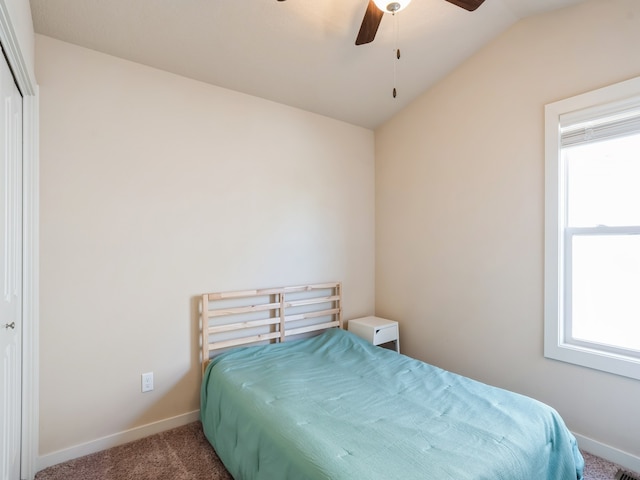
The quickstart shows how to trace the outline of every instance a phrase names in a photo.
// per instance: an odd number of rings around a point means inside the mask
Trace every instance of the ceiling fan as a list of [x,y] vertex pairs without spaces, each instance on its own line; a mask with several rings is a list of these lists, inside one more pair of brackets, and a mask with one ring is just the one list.
[[[383,16],[385,12],[395,13],[403,9],[409,4],[410,0],[369,0],[368,4],[355,44],[360,45],[369,43],[373,41]],[[474,11],[485,1],[483,0],[445,0],[468,11]]]

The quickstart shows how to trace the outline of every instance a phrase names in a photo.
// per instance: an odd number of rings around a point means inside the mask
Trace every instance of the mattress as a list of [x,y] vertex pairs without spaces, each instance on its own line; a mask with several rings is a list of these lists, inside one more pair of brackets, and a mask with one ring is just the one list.
[[313,338],[291,342],[241,348],[226,352],[213,359],[205,371],[201,392],[201,417],[204,433],[235,480],[335,479],[508,480],[558,480],[581,479],[584,463],[575,439],[554,409],[531,398],[484,384],[388,350],[373,346],[343,329],[331,329]]

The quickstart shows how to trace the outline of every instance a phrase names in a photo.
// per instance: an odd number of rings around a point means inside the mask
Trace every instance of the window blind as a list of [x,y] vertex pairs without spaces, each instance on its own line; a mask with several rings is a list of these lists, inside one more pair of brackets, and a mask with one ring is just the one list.
[[612,114],[611,113],[598,119],[592,119],[588,121],[572,121],[572,116],[574,120],[576,115],[560,116],[561,147],[565,147],[583,144],[640,133],[640,103],[634,107]]

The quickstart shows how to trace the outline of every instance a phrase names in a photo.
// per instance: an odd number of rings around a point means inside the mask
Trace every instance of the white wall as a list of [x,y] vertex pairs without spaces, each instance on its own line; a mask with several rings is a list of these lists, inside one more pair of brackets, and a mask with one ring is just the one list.
[[[238,93],[207,85],[41,36],[36,36],[36,71],[40,87],[41,125],[41,322],[40,455],[45,455],[199,409],[199,374],[196,295],[207,292],[342,280],[344,319],[374,312],[374,140],[372,131]],[[140,394],[140,374],[149,371],[155,372],[155,391]]]
[[640,3],[636,0],[599,0],[522,21],[511,28],[376,132],[376,314],[401,321],[402,348],[408,354],[483,381],[530,395],[555,406],[576,433],[640,458],[640,382],[543,358],[543,324],[544,104],[640,75]]

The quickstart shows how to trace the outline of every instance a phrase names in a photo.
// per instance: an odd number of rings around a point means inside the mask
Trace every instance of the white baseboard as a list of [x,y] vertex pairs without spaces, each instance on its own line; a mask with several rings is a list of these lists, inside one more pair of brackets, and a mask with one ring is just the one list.
[[580,449],[619,465],[624,468],[636,472],[640,472],[640,457],[631,454],[617,449],[584,436],[574,433]]
[[191,412],[120,432],[85,443],[37,457],[37,472],[50,466],[120,445],[158,433],[194,422],[199,420],[199,410]]

